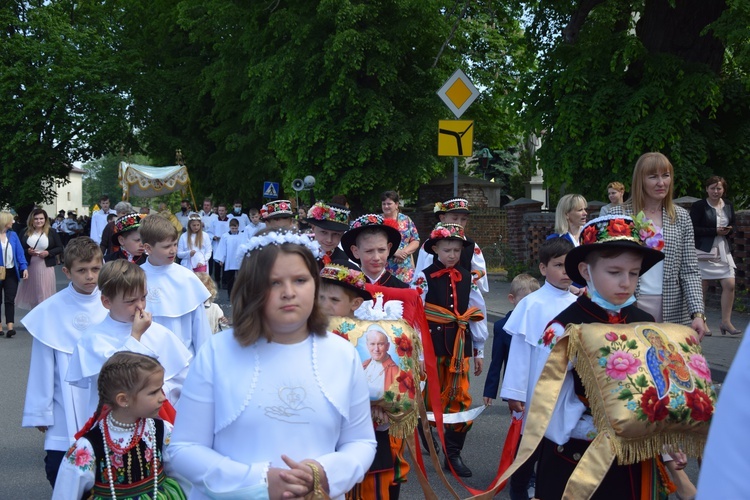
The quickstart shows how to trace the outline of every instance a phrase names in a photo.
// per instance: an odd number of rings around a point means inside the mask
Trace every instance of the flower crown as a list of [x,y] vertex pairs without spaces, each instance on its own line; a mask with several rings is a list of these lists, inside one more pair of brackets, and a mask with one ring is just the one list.
[[439,202],[435,203],[433,210],[434,213],[445,212],[456,210],[469,210],[469,204],[468,200],[461,198],[456,198],[443,202]]
[[327,279],[344,283],[354,287],[358,289],[365,290],[366,279],[364,273],[355,269],[351,269],[345,266],[331,263],[326,265],[321,271],[320,274],[321,278]]
[[433,230],[431,231],[429,239],[434,240],[453,238],[454,239],[466,240],[463,227],[458,224],[449,224],[437,223]]
[[660,251],[665,247],[661,229],[654,225],[653,221],[647,219],[642,211],[634,218],[626,216],[612,215],[597,218],[588,223],[583,229],[581,239],[581,244],[590,244],[603,243],[611,241],[630,241],[649,248]]
[[322,256],[323,253],[318,242],[311,240],[309,236],[290,231],[286,231],[280,232],[273,231],[262,235],[251,237],[247,243],[240,246],[240,251],[246,256],[256,250],[260,250],[269,245],[281,245],[287,243],[295,244],[303,246],[310,250],[316,259]]
[[272,215],[284,214],[293,215],[291,203],[289,200],[277,200],[264,204],[261,208],[260,213],[262,218],[264,219]]
[[135,229],[139,228],[143,217],[136,213],[131,213],[116,219],[114,226],[114,233],[118,234]]
[[197,213],[193,212],[194,213],[190,213],[188,217],[188,221],[202,221],[202,220],[201,216]]
[[323,202],[317,202],[308,211],[307,217],[313,219],[320,221],[326,220],[344,224],[348,224],[350,211],[328,205]]

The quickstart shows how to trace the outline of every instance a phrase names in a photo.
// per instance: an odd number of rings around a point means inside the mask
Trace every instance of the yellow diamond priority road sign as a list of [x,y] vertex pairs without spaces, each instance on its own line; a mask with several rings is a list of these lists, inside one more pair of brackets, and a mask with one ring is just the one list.
[[473,121],[465,120],[439,120],[439,126],[438,149],[438,156],[468,157],[473,155]]
[[438,95],[454,114],[456,118],[460,118],[463,114],[479,95],[479,92],[465,73],[461,69],[457,69],[454,73],[444,84],[437,93]]

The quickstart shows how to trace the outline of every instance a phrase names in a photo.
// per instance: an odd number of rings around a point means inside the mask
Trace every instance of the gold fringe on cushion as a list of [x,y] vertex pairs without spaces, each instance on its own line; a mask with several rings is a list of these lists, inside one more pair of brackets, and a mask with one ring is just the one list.
[[706,441],[706,436],[682,431],[658,431],[636,438],[627,438],[619,436],[613,427],[606,412],[606,403],[603,396],[603,389],[599,385],[597,374],[602,368],[594,364],[594,360],[590,359],[581,341],[581,325],[570,325],[566,328],[570,338],[568,346],[568,357],[572,360],[577,359],[575,369],[582,381],[592,412],[594,423],[599,433],[605,433],[610,437],[609,441],[620,465],[629,465],[659,456],[671,449],[680,450],[689,456],[701,458]]
[[390,421],[389,434],[390,436],[401,439],[408,439],[413,436],[415,430],[418,422],[418,415],[416,409],[396,415],[388,413],[388,416]]

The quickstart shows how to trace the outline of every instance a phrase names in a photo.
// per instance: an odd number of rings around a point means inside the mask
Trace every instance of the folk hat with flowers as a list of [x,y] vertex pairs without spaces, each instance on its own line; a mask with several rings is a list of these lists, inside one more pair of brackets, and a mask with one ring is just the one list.
[[295,214],[293,213],[291,201],[287,200],[273,200],[275,201],[270,201],[263,205],[260,210],[261,218],[264,220],[279,218],[291,218]]
[[306,220],[308,224],[319,227],[323,229],[331,231],[344,232],[349,229],[349,218],[350,212],[346,207],[332,203],[328,204],[321,201],[314,204],[308,211]]
[[112,244],[116,246],[120,245],[118,237],[122,235],[123,236],[128,233],[139,229],[143,218],[139,213],[130,213],[116,219],[114,225],[114,232],[111,238]]
[[334,261],[324,266],[320,273],[321,283],[333,284],[354,291],[357,295],[365,300],[373,300],[372,295],[365,288],[367,280],[365,276],[357,266],[350,262],[345,260]]
[[433,230],[431,232],[429,238],[424,245],[424,249],[428,254],[436,255],[434,248],[436,243],[442,240],[454,240],[461,241],[464,247],[474,244],[466,240],[463,227],[459,224],[443,223],[437,223]]
[[567,274],[575,283],[582,283],[586,282],[578,269],[579,262],[584,262],[587,256],[593,252],[616,248],[635,252],[642,255],[643,259],[639,275],[643,274],[664,258],[663,250],[664,242],[661,230],[641,212],[634,218],[618,215],[610,215],[593,219],[583,227],[580,245],[569,252],[566,257],[565,264]]
[[460,198],[455,198],[442,202],[436,202],[432,212],[438,216],[449,212],[453,213],[470,214],[468,199]]
[[393,219],[387,219],[379,214],[367,214],[359,217],[350,223],[350,229],[341,237],[341,246],[349,258],[356,263],[360,259],[356,259],[351,251],[351,246],[356,244],[356,240],[358,235],[367,229],[376,228],[383,230],[387,235],[388,241],[391,245],[389,257],[393,256],[398,249],[401,243],[401,235],[398,229],[398,223]]

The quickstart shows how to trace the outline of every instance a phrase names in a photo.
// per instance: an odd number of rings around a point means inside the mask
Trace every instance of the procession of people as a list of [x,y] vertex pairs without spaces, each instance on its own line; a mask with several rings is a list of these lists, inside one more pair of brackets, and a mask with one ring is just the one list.
[[[381,194],[381,212],[354,217],[341,194],[333,202],[317,201],[303,215],[291,200],[275,199],[245,213],[236,199],[231,210],[206,198],[199,213],[184,199],[179,212],[137,213],[129,204],[108,224],[109,198],[101,196],[101,209],[92,216],[90,237],[75,234],[61,242],[43,210],[34,210],[24,237],[3,237],[5,271],[21,289],[4,302],[11,337],[14,301],[31,310],[21,321],[33,340],[22,426],[45,433],[39,464],[57,499],[305,498],[398,499],[404,482],[418,479],[426,498],[437,498],[421,463],[431,452],[444,455],[436,474],[461,481],[472,476],[472,423],[498,396],[506,402],[514,420],[513,433],[492,438],[513,443],[495,480],[465,493],[490,498],[509,480],[511,499],[605,498],[609,499],[710,498],[719,469],[709,460],[697,486],[684,474],[685,463],[701,458],[712,417],[730,404],[717,405],[717,395],[700,342],[708,334],[702,282],[716,280],[734,297],[734,266],[729,238],[735,221],[732,205],[722,199],[727,183],[718,176],[706,181],[708,199],[689,212],[673,204],[674,167],[662,153],[646,153],[636,162],[627,201],[622,182],[609,183],[610,203],[598,218],[590,218],[582,195],[561,197],[554,231],[539,249],[536,263],[545,283],[523,274],[511,284],[512,313],[489,334],[485,296],[491,294],[483,252],[466,231],[473,212],[467,199],[435,200],[435,222],[422,238],[393,190]],[[332,318],[344,317],[357,326],[389,289],[419,298],[391,308],[414,332],[413,346],[377,322],[362,323],[362,343],[328,327]],[[408,436],[388,404],[410,393],[420,417]],[[46,291],[57,257],[70,284],[55,294]],[[483,404],[471,398],[472,379],[489,369]],[[722,295],[721,333],[740,334],[731,321],[731,307]],[[743,485],[723,484],[724,498],[741,498]],[[214,301],[224,287],[232,308],[225,313]],[[416,368],[403,360],[413,349],[420,362]],[[711,427],[709,442],[727,439]],[[627,424],[638,429],[637,435],[622,433]]]

